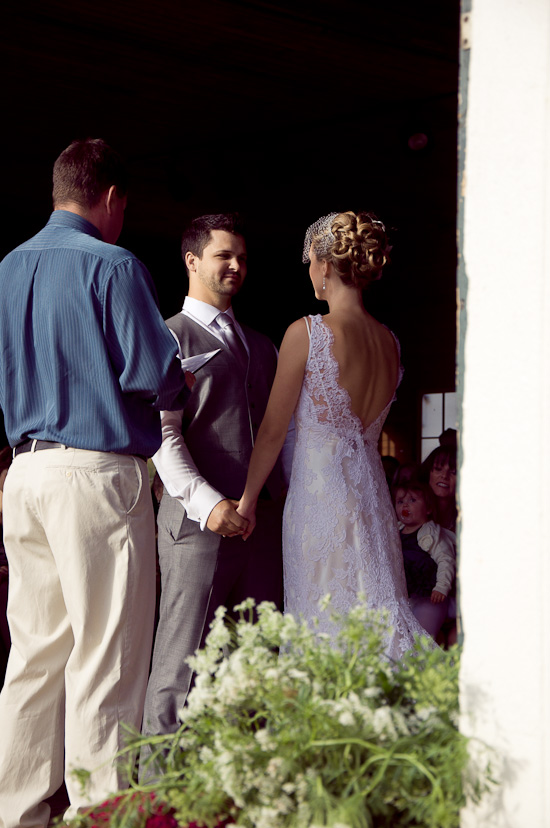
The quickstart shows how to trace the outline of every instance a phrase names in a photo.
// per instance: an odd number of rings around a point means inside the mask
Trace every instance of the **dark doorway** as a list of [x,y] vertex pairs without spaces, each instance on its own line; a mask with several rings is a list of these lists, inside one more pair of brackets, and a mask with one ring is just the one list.
[[120,243],[140,255],[152,272],[165,316],[176,312],[186,290],[178,243],[182,227],[194,214],[238,209],[248,217],[250,265],[247,285],[238,301],[241,318],[279,340],[289,322],[304,313],[325,311],[314,299],[300,254],[306,225],[331,210],[373,209],[393,230],[393,265],[368,298],[371,311],[395,331],[402,343],[405,378],[388,424],[406,460],[417,452],[419,393],[453,389],[455,366],[456,176],[456,132],[459,2],[387,0],[317,0],[313,2],[246,0],[74,2],[51,0],[47,3],[32,2],[5,11],[3,21],[3,186],[6,215],[1,242],[1,255],[38,230],[49,216],[51,167],[56,156],[74,137],[101,136],[126,155],[131,167],[132,183],[126,223]]

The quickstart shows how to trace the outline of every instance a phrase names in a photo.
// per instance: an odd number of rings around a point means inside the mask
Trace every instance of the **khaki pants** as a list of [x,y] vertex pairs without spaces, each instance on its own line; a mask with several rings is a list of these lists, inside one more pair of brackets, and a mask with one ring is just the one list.
[[[42,801],[58,789],[65,777],[73,814],[77,808],[101,801],[107,794],[125,785],[124,775],[111,761],[124,742],[123,722],[140,728],[151,649],[155,592],[154,547],[154,520],[145,461],[130,456],[65,448],[58,448],[20,454],[13,461],[4,488],[4,540],[10,568],[8,615],[12,639],[5,684],[0,697],[0,828],[35,828],[48,825],[49,807]],[[73,767],[93,771],[87,794],[83,795],[76,779],[69,773]]]

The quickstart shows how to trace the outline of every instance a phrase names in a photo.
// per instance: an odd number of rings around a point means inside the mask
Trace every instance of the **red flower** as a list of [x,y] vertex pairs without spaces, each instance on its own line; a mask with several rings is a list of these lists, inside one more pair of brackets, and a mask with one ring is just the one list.
[[[130,804],[137,805],[137,813],[142,814],[144,818],[149,813],[144,823],[140,820],[139,824],[147,828],[182,828],[173,815],[173,809],[165,812],[166,804],[156,799],[155,793],[151,792],[146,794],[135,791],[123,805],[125,812]],[[109,825],[113,813],[119,806],[124,797],[118,796],[102,803],[89,811],[86,815],[87,819],[86,828],[105,828]],[[219,821],[217,828],[224,828],[231,820],[227,818]],[[193,822],[184,828],[200,828],[197,824]]]
[[149,817],[146,822],[146,828],[179,828],[178,824],[174,817],[169,813],[164,814],[157,814]]

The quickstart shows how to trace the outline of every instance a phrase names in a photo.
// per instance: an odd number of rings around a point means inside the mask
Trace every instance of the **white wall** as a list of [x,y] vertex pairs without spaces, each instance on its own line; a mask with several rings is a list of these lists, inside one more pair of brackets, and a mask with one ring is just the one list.
[[462,730],[494,746],[502,763],[503,784],[497,795],[478,808],[469,807],[462,817],[462,826],[509,826],[513,828],[550,828],[550,84],[550,0],[472,0],[464,197],[464,263],[467,280],[464,394],[462,429],[463,463],[460,479],[462,522],[460,575],[465,643],[461,677]]

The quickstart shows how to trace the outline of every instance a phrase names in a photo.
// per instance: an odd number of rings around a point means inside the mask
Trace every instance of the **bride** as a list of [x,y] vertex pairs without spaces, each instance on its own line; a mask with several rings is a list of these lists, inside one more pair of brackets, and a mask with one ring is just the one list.
[[296,421],[296,443],[283,526],[285,611],[307,619],[320,618],[319,630],[334,633],[329,617],[318,608],[319,599],[330,592],[333,609],[346,613],[357,601],[358,592],[366,594],[368,607],[387,610],[389,623],[386,646],[388,655],[397,658],[414,644],[413,633],[426,634],[410,611],[397,524],[378,449],[378,439],[401,377],[399,346],[393,334],[365,310],[361,291],[380,276],[389,254],[385,226],[371,214],[349,212],[321,217],[306,233],[303,260],[310,263],[309,271],[316,297],[328,303],[330,313],[300,319],[289,326],[281,345],[278,367],[266,413],[257,438],[238,512],[250,522],[242,538],[246,539],[254,529],[257,497],[280,451],[293,413]]

